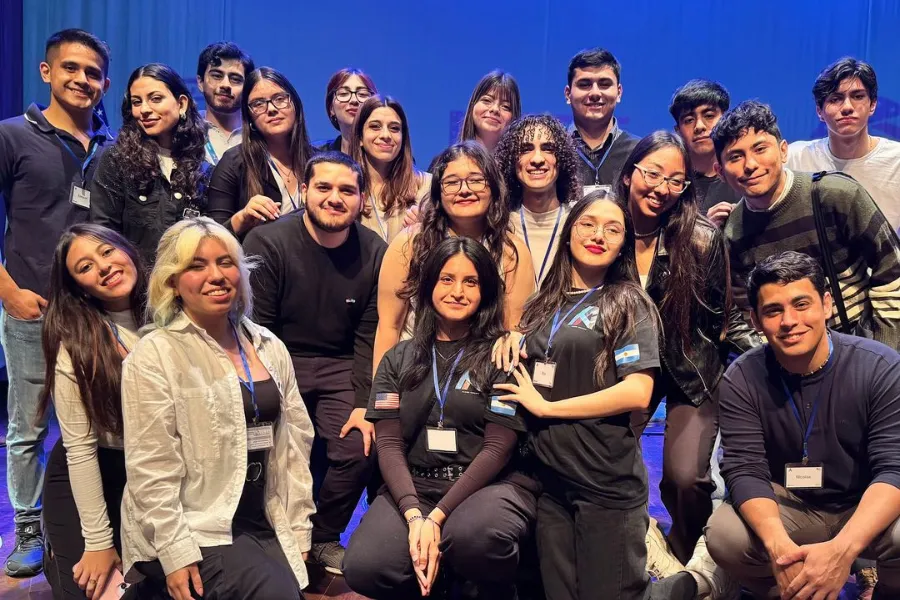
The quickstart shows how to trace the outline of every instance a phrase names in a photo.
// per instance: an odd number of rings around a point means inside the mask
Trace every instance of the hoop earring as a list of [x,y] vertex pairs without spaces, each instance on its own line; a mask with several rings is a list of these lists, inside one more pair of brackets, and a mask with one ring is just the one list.
[[185,112],[181,112],[179,118],[180,121],[183,122],[186,120],[186,114]]

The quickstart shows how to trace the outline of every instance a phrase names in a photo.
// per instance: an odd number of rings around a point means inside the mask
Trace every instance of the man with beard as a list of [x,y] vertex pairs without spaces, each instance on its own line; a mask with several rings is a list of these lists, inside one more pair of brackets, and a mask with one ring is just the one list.
[[313,157],[307,164],[301,189],[305,209],[252,229],[243,243],[246,253],[258,256],[261,262],[252,275],[255,321],[271,329],[286,345],[291,354],[300,391],[312,417],[316,432],[311,461],[317,510],[314,516],[310,559],[334,574],[340,574],[344,551],[339,540],[370,477],[374,461],[374,426],[364,418],[372,379],[373,344],[377,323],[377,284],[386,245],[376,233],[357,222],[366,191],[365,173],[350,157],[338,152],[326,152]]
[[246,75],[254,70],[254,62],[242,49],[232,42],[216,42],[206,47],[200,54],[197,71],[197,84],[206,101],[207,109],[204,116],[209,126],[206,147],[206,161],[215,166],[225,151],[241,143],[241,124],[240,101]]
[[568,83],[564,91],[567,104],[571,105],[574,122],[570,130],[572,138],[581,161],[580,169],[584,195],[602,187],[610,189],[623,164],[639,139],[620,129],[614,116],[615,109],[622,97],[622,86],[620,82],[621,66],[613,54],[601,47],[581,51],[571,59],[568,69]]

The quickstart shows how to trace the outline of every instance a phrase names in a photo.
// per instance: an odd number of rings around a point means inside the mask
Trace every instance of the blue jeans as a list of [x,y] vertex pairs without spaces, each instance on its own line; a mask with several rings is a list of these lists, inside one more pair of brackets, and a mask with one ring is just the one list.
[[41,500],[46,460],[44,442],[48,432],[49,411],[38,420],[39,395],[45,381],[45,363],[41,342],[42,318],[26,321],[13,318],[4,309],[0,313],[0,340],[5,350],[9,383],[8,403],[9,423],[7,435],[7,485],[10,502],[15,512],[15,523],[17,527],[39,522],[41,515]]

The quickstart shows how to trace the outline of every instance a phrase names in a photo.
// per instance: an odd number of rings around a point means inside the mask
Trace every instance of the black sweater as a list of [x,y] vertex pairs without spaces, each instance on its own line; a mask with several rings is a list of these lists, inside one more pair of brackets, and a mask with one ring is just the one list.
[[268,328],[285,343],[296,364],[304,358],[325,357],[352,360],[356,406],[362,408],[367,405],[372,376],[373,345],[377,322],[377,284],[386,244],[377,234],[355,222],[351,226],[348,239],[339,247],[331,249],[322,247],[312,237],[304,225],[302,211],[286,215],[273,222],[255,227],[248,233],[243,245],[247,254],[257,256],[262,260],[251,276],[254,299],[254,321]]

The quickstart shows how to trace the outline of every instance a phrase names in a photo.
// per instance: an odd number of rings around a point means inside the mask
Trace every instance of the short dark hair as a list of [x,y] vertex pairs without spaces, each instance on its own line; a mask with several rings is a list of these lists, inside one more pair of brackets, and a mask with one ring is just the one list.
[[254,70],[255,66],[252,58],[237,45],[233,42],[221,41],[210,44],[204,48],[199,57],[197,69],[197,76],[202,79],[204,77],[209,66],[218,67],[226,60],[236,60],[240,61],[243,67],[245,76]]
[[726,112],[713,129],[710,135],[714,145],[717,159],[721,160],[721,154],[727,146],[745,135],[751,130],[772,134],[780,142],[783,138],[777,123],[777,119],[769,106],[756,100],[749,100],[741,103],[733,109]]
[[708,105],[717,107],[724,113],[730,108],[730,97],[723,85],[717,82],[703,79],[694,79],[689,81],[675,91],[670,104],[669,111],[677,125],[684,114],[692,111],[701,106]]
[[325,163],[342,165],[347,167],[357,174],[359,188],[361,194],[366,193],[367,187],[367,179],[365,173],[358,163],[344,153],[335,151],[328,151],[316,154],[306,164],[303,183],[308,186],[313,178],[315,165]]
[[617,82],[621,82],[621,65],[611,52],[603,48],[598,47],[596,48],[580,50],[570,61],[568,66],[567,81],[569,86],[571,86],[576,69],[580,69],[595,67],[610,67],[614,72]]
[[827,97],[838,89],[842,81],[851,78],[859,78],[866,90],[871,102],[876,102],[878,89],[876,73],[870,64],[851,57],[844,57],[828,66],[818,75],[813,86],[812,91],[817,107],[821,109]]
[[95,35],[82,29],[72,28],[59,31],[51,35],[47,40],[45,48],[45,60],[49,62],[49,55],[51,51],[66,43],[73,43],[82,45],[92,50],[102,58],[104,75],[108,72],[110,57],[110,51],[109,46]]
[[793,251],[787,251],[768,257],[759,262],[751,271],[748,277],[748,298],[754,313],[758,308],[759,291],[763,285],[774,283],[782,285],[808,278],[816,290],[822,298],[826,291],[826,284],[824,272],[819,262],[806,254]]

